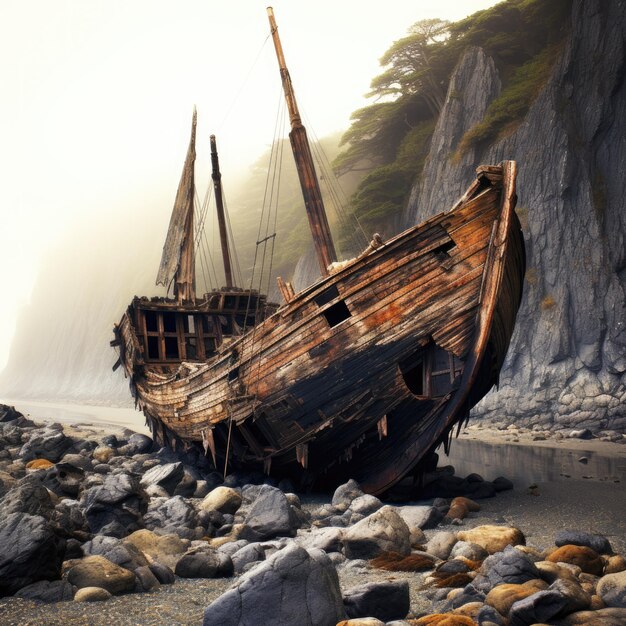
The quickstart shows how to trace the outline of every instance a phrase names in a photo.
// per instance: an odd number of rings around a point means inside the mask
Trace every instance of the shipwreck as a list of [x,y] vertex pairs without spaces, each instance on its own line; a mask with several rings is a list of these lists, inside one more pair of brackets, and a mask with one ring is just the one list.
[[384,242],[379,236],[357,257],[338,264],[305,128],[300,116],[272,10],[267,9],[291,124],[290,138],[322,278],[296,293],[290,283],[277,279],[284,302],[280,306],[269,303],[265,294],[233,285],[224,219],[220,212],[220,173],[213,139],[213,177],[227,286],[206,294],[196,294],[193,209],[195,141],[195,111],[190,144],[173,211],[157,282],[173,286],[173,298],[135,297],[114,330],[119,359],[139,409],[143,410],[156,442],[173,447],[199,446],[220,472],[238,468],[257,469],[276,476],[289,476],[302,487],[329,487],[354,477],[369,494],[382,493],[414,470],[442,442],[447,445],[455,428],[467,418],[470,410],[496,383],[506,354],[521,299],[525,262],[524,240],[516,213],[516,164],[511,161],[479,167],[465,194],[448,210]]

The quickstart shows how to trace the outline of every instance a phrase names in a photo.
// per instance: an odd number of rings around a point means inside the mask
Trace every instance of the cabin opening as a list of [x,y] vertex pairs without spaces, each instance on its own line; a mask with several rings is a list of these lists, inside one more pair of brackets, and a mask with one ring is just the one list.
[[416,352],[399,363],[399,369],[405,384],[411,393],[417,397],[428,398],[434,398],[443,397],[453,389],[454,382],[463,370],[463,362],[457,357],[431,341],[428,345]]

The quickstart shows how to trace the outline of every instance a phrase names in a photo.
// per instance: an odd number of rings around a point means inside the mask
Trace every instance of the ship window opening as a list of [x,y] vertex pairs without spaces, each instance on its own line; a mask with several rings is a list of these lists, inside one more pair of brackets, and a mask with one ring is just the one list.
[[434,252],[436,258],[441,262],[446,260],[450,258],[450,254],[449,253],[452,249],[456,247],[454,240],[450,239],[450,240],[436,248],[433,252]]
[[425,369],[424,358],[421,356],[416,357],[411,357],[400,363],[400,370],[405,383],[409,390],[416,396],[425,396]]
[[158,321],[156,312],[152,311],[145,311],[145,320],[146,330],[149,332],[158,332]]
[[430,344],[399,363],[399,368],[404,381],[408,389],[416,396],[427,398],[443,397],[452,390],[455,379],[463,373],[463,362],[451,353],[431,342]]
[[257,303],[257,296],[250,296],[248,302],[246,303],[246,307],[248,311],[253,311],[256,309]]
[[223,307],[225,310],[228,309],[235,309],[236,307],[237,301],[237,297],[232,295],[228,295],[224,297],[224,303]]
[[176,314],[168,312],[163,314],[163,326],[164,332],[169,333],[175,333],[177,329],[176,328]]
[[195,324],[193,315],[186,315],[183,319],[184,332],[186,333],[195,334]]
[[228,376],[228,380],[231,381],[238,379],[239,375],[239,367],[237,367],[229,371]]
[[205,354],[207,357],[211,356],[215,353],[216,347],[215,339],[213,338],[205,338],[204,340],[204,344]]
[[323,314],[327,321],[330,327],[336,326],[347,319],[352,315],[344,301],[339,301],[325,310]]
[[178,339],[175,337],[165,337],[165,359],[179,359]]
[[213,333],[214,324],[211,316],[205,316],[203,320],[202,319],[202,324],[204,327],[204,332],[205,334],[209,334]]
[[328,303],[339,296],[338,290],[336,285],[332,285],[327,289],[313,299],[316,304],[320,307]]
[[195,337],[191,337],[186,339],[186,359],[193,359],[197,358],[197,341]]
[[157,360],[159,359],[159,340],[157,336],[148,336],[147,339],[148,358],[152,360],[152,359]]

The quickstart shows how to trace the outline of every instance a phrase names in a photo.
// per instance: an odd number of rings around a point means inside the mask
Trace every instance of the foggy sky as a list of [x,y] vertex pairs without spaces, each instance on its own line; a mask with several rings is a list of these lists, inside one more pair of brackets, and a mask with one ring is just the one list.
[[[116,229],[123,221],[123,214],[137,207],[167,223],[188,140],[192,105],[198,107],[197,178],[201,197],[209,177],[209,133],[218,134],[222,170],[232,184],[271,142],[280,85],[265,9],[267,0],[186,0],[179,2],[156,0],[5,0],[0,5],[0,79],[2,87],[0,102],[0,284],[4,293],[0,309],[0,370],[6,363],[17,316],[27,303],[43,258],[61,242],[89,239],[88,226],[108,222]],[[350,112],[369,103],[363,97],[372,78],[381,71],[377,58],[416,21],[433,16],[454,20],[497,3],[493,0],[448,0],[430,1],[318,0],[311,2],[277,0],[273,3],[286,57],[301,108],[317,137],[348,128]],[[90,286],[67,284],[57,298]],[[97,250],[103,257],[115,250]]]

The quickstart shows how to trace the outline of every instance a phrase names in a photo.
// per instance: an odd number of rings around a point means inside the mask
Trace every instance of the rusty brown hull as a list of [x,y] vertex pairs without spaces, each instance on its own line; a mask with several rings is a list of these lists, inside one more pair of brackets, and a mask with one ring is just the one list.
[[203,362],[183,361],[173,365],[151,365],[146,359],[141,323],[132,306],[117,327],[123,365],[140,408],[144,412],[156,438],[164,443],[201,444],[218,468],[254,467],[279,475],[290,475],[308,484],[331,485],[355,477],[369,493],[381,493],[412,470],[429,450],[448,437],[452,429],[496,382],[509,343],[521,297],[524,268],[524,243],[515,213],[515,164],[507,161],[499,167],[480,168],[477,178],[454,208],[408,230],[291,298],[275,313],[220,349],[218,355]]

